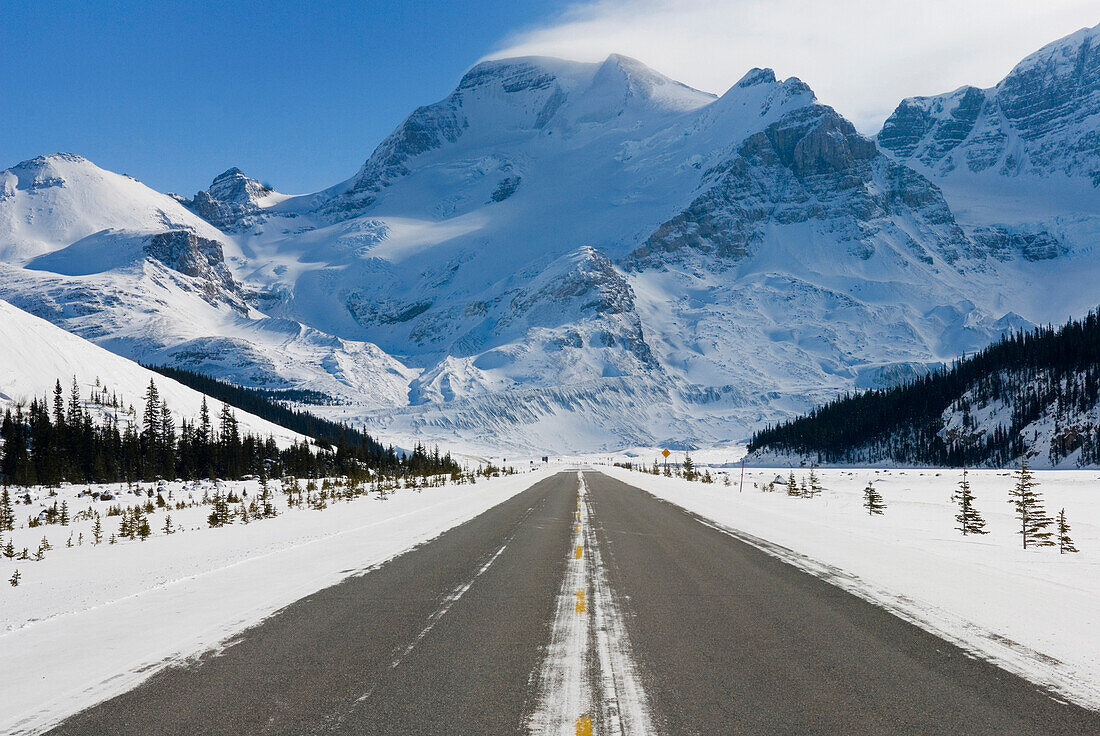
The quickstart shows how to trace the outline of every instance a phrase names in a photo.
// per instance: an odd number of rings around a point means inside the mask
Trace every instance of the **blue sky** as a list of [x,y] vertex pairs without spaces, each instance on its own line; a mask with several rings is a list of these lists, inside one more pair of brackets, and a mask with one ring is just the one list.
[[0,170],[39,154],[66,151],[82,154],[105,168],[132,175],[155,189],[191,194],[233,165],[287,193],[314,191],[351,176],[371,151],[415,106],[439,100],[452,89],[466,68],[500,44],[503,37],[557,14],[566,3],[553,0],[428,0],[340,2],[206,2],[0,0],[0,98],[4,112],[0,132]]

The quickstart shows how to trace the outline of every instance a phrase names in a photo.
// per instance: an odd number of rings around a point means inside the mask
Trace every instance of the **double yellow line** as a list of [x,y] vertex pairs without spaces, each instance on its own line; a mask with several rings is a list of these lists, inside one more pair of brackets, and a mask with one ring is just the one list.
[[[575,730],[576,736],[592,736],[593,732],[592,727],[592,719],[587,714],[577,719],[575,725]],[[576,614],[586,614],[586,600],[584,588],[578,588],[575,593],[576,599]],[[581,529],[581,499],[578,493],[577,504],[575,532],[579,533]],[[575,559],[581,559],[583,555],[583,544],[575,546]]]

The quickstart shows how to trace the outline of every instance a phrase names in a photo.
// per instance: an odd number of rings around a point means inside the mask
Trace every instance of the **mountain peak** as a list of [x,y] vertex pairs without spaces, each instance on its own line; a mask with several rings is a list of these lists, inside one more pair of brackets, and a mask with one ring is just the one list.
[[212,224],[222,229],[233,229],[247,218],[258,214],[275,199],[283,198],[269,187],[256,180],[245,175],[239,168],[233,167],[215,177],[209,189],[197,193],[193,200],[179,200],[187,207]]
[[1049,177],[1053,175],[1079,179],[1100,187],[1100,161],[1095,142],[1096,130],[1100,117],[1100,25],[1092,28],[1084,28],[1047,45],[1023,59],[997,86],[986,90],[967,87],[933,97],[910,98],[902,101],[879,133],[879,144],[897,156],[918,161],[938,176],[949,176],[955,171],[1011,177],[1025,176]]
[[94,163],[82,156],[73,153],[59,152],[55,153],[39,156],[18,163],[9,170],[22,180],[29,175],[33,177],[44,177],[63,180],[63,174],[75,171],[85,171],[90,172],[101,171]]
[[256,204],[261,199],[274,191],[257,180],[245,175],[239,168],[233,167],[214,178],[208,192],[214,198],[223,202],[246,203]]
[[214,177],[213,183],[216,184],[220,181],[240,176],[244,176],[243,172],[237,167],[233,167]]
[[592,65],[551,57],[533,56],[491,59],[480,62],[467,71],[460,81],[455,91],[456,94],[490,86],[499,83],[507,93],[545,89],[557,81],[571,87],[570,80],[575,83],[585,76],[587,71]]
[[698,109],[713,101],[715,96],[695,89],[659,73],[638,60],[619,54],[611,54],[597,69],[588,88],[583,93],[588,102],[584,107],[609,108],[604,111],[617,116],[626,106],[639,103],[647,108],[662,111],[680,112]]
[[753,68],[746,73],[736,84],[735,86],[739,88],[745,88],[761,84],[774,84],[777,80],[774,71],[770,68]]

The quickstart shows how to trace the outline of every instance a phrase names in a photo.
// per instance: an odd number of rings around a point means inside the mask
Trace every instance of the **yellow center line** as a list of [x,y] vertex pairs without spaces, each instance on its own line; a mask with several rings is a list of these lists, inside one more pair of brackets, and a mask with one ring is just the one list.
[[575,551],[575,558],[578,559],[582,558],[583,548],[583,546],[579,545],[577,545]]
[[576,736],[592,736],[593,733],[592,728],[592,722],[590,717],[586,716],[577,719],[576,724]]

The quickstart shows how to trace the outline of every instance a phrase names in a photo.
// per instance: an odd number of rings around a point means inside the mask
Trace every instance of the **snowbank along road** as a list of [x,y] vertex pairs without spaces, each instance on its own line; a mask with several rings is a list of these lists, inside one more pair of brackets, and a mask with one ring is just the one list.
[[190,733],[195,734],[623,734],[1099,734],[1100,714],[1056,700],[1032,684],[971,656],[900,618],[769,555],[628,484],[597,473],[566,472],[547,478],[476,518],[370,572],[306,597],[241,635],[233,645],[185,667],[163,670],[137,688],[71,717],[52,734]]

